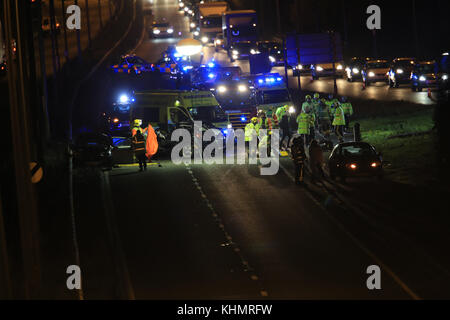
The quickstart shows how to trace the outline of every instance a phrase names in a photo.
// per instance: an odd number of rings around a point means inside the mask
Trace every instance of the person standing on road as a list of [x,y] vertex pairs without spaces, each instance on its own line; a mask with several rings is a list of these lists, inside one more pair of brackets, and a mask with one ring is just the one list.
[[335,133],[338,138],[340,143],[344,142],[343,133],[343,129],[346,123],[345,122],[345,115],[343,110],[341,106],[339,105],[333,104],[334,110],[334,117],[332,125],[333,125],[335,129]]
[[352,105],[348,100],[347,102],[347,97],[343,96],[341,99],[342,103],[341,102],[341,106],[344,112],[345,118],[345,129],[348,133],[349,127],[349,123],[351,118],[353,114],[353,109]]
[[309,107],[312,112],[313,110],[313,102],[310,95],[306,95],[305,97],[305,101],[302,105],[302,107],[301,112],[305,112],[306,107]]
[[134,155],[139,164],[139,171],[142,171],[147,169],[146,156],[146,146],[145,139],[141,131],[137,130],[132,139],[132,150],[133,148]]
[[294,165],[294,174],[295,182],[298,186],[304,183],[304,163],[306,158],[303,139],[300,137],[295,137],[292,142],[290,155]]
[[310,132],[310,127],[313,126],[314,121],[313,123],[312,121],[313,119],[310,114],[310,108],[307,106],[305,109],[305,111],[300,113],[297,118],[298,129],[298,133],[302,138],[304,142],[305,146],[309,144],[310,136],[311,130]]
[[245,141],[246,151],[249,157],[253,156],[256,151],[252,146],[251,141],[252,143],[253,139],[257,139],[257,130],[258,118],[254,116],[251,120],[251,122],[246,125],[245,130]]
[[[282,131],[282,135],[280,143],[280,149],[284,149],[285,150],[288,148],[290,139],[291,139],[292,134],[291,133],[289,119],[290,118],[288,113],[287,110],[286,111],[283,115],[280,122],[280,128]],[[283,142],[287,136],[288,139],[286,145],[288,147],[284,148],[283,146]],[[287,109],[287,106],[285,106],[285,109]]]
[[309,149],[309,163],[313,181],[318,178],[324,178],[325,176],[323,169],[324,163],[323,151],[318,142],[314,139],[311,143]]

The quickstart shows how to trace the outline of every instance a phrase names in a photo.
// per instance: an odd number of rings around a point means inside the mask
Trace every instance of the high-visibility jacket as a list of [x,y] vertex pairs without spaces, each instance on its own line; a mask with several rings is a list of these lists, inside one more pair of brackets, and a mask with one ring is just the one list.
[[253,139],[253,137],[257,135],[256,126],[252,123],[251,122],[247,124],[245,128],[245,140],[246,142],[254,140]]
[[317,115],[320,121],[321,120],[330,120],[330,110],[328,106],[324,104],[322,105],[319,104],[318,108],[317,109]]
[[345,117],[344,112],[342,108],[343,107],[338,106],[335,110],[334,115],[334,119],[332,125],[334,126],[345,125]]
[[286,108],[283,106],[284,107],[280,107],[276,110],[275,114],[277,118],[278,122],[280,122],[282,118],[287,112]]
[[159,147],[156,134],[152,126],[151,127],[150,123],[146,129],[147,133],[146,148],[146,155],[148,159],[152,159],[150,158],[157,153]]
[[260,141],[259,145],[258,146],[260,149],[264,147],[267,148],[269,147],[270,143],[270,135],[266,134],[268,135],[264,135]]
[[136,126],[132,128],[132,137],[134,137],[138,131],[142,132],[140,133],[144,135],[144,133],[146,133],[148,129],[149,128],[143,129],[140,127]]
[[135,136],[132,140],[132,150],[133,150],[135,155],[137,156],[144,155],[146,152],[146,144],[145,140],[138,140]]
[[353,108],[351,103],[350,102],[346,102],[346,103],[341,104],[341,106],[343,110],[345,115],[349,116],[353,115]]
[[299,114],[296,121],[297,121],[298,125],[298,134],[308,134],[310,133],[311,119],[312,119],[310,115],[306,113],[303,112]]

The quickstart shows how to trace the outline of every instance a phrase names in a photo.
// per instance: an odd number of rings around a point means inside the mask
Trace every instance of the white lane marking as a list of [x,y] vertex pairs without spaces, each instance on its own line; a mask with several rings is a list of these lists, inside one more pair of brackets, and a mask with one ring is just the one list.
[[[318,206],[323,210],[327,217],[337,225],[355,244],[358,247],[368,256],[387,272],[391,277],[411,298],[415,300],[421,300],[421,298],[411,289],[393,272],[391,268],[384,263],[373,253],[366,247],[349,231],[334,217],[327,211],[326,207],[319,202],[307,189],[304,189],[306,195]],[[280,167],[289,178],[295,183],[295,179],[291,173],[280,163]]]
[[[237,244],[232,241],[232,238],[226,230],[224,225],[221,219],[217,214],[214,208],[204,192],[198,183],[198,179],[194,175],[192,170],[188,164],[185,164],[187,171],[190,175],[193,182],[197,187],[199,191],[201,196],[204,200],[207,206],[210,210],[212,215],[215,219],[223,233],[228,242],[225,246],[234,246],[233,250],[238,256],[244,268],[244,271],[250,271],[254,272],[254,270],[244,258],[239,247],[237,247]],[[268,293],[266,289],[262,289],[262,285],[259,279],[259,277],[254,274],[250,275],[250,280],[259,281],[260,293],[261,297],[268,297]]]

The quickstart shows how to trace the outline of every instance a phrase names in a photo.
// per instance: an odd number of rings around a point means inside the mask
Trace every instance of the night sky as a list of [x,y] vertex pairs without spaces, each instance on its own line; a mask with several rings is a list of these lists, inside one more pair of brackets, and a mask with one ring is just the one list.
[[[345,56],[374,56],[373,33],[366,28],[366,21],[369,16],[366,12],[367,7],[373,3],[381,7],[381,30],[377,31],[376,38],[378,57],[385,58],[394,58],[400,56],[416,56],[413,22],[413,0],[384,1],[338,0],[334,1],[298,0],[298,9],[296,10],[296,0],[280,0],[280,7],[283,32],[287,32],[296,30],[305,33],[321,32],[330,29],[334,29],[341,33],[343,38],[347,40],[345,44]],[[443,0],[416,0],[418,51],[417,57],[422,59],[435,57],[450,49],[450,2]],[[263,29],[263,33],[267,35],[276,30],[275,7],[275,0],[235,0],[231,2],[238,8],[256,9]],[[345,29],[344,20],[348,24]]]

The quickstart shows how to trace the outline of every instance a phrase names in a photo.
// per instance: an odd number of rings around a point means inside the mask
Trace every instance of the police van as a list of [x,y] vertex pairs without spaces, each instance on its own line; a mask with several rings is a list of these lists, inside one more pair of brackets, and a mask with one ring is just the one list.
[[277,73],[268,73],[270,74],[257,75],[253,75],[246,78],[253,84],[255,89],[256,101],[258,110],[261,110],[265,112],[271,110],[274,112],[280,107],[288,105],[291,113],[294,105],[291,98],[289,91],[287,88],[283,78]]

